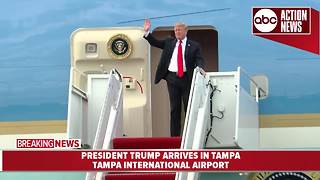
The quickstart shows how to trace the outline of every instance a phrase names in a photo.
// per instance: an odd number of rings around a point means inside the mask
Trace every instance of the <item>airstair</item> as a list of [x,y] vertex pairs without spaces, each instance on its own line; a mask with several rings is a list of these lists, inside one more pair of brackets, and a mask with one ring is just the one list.
[[[90,100],[84,92],[79,93],[75,86],[71,88],[69,104],[68,134],[69,138],[79,138],[83,140],[90,139],[87,132],[92,126],[87,125],[91,122],[97,122],[92,148],[89,144],[83,146],[94,150],[127,149],[203,149],[228,148],[259,149],[259,143],[258,104],[259,97],[258,96],[262,91],[250,77],[239,67],[235,72],[207,72],[204,76],[199,69],[195,69],[189,100],[184,129],[182,137],[126,137],[122,129],[123,121],[123,92],[122,77],[116,70],[112,70],[109,74],[105,74],[99,77],[100,81],[95,82],[100,88],[105,84],[104,90],[98,89],[103,94],[103,99],[100,112],[97,121],[87,115],[87,111],[90,107]],[[96,172],[88,172],[86,179],[145,179],[149,178],[156,179],[175,179],[179,180],[192,179],[198,179],[198,173],[192,172],[164,173],[118,173]],[[242,84],[250,83],[255,89],[255,97],[248,93]],[[85,117],[82,121],[78,121],[77,117]],[[79,107],[79,101],[82,107]],[[94,88],[96,85],[91,84]],[[73,118],[72,115],[78,116]]]

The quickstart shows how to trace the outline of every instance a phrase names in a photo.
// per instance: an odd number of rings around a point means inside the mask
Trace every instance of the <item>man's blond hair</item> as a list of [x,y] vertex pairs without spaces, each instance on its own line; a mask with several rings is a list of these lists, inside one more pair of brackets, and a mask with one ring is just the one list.
[[186,24],[182,22],[177,22],[176,24],[175,22],[175,27],[183,27],[186,29],[184,30],[188,30],[188,28]]

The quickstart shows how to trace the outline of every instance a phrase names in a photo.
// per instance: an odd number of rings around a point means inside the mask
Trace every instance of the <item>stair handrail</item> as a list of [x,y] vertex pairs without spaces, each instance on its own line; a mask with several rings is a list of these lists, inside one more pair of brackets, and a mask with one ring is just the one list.
[[[205,115],[204,111],[208,102],[208,97],[210,89],[207,86],[205,89],[201,88],[197,88],[199,81],[203,83],[207,84],[206,73],[200,67],[195,68],[192,80],[192,84],[190,92],[184,128],[181,145],[181,149],[203,149],[203,141],[204,139],[203,132],[205,132],[206,125],[205,118],[198,118],[199,116],[203,116]],[[197,179],[198,177],[198,173],[192,172],[177,172],[175,178],[176,180]],[[203,93],[205,97],[204,99],[195,99],[198,98],[203,98],[200,96],[194,96],[199,93]],[[200,121],[197,120],[200,119]],[[200,109],[199,107],[200,104]]]
[[[97,127],[97,131],[93,147],[93,150],[102,149],[106,150],[108,149],[112,149],[112,138],[122,136],[122,128],[123,100],[122,79],[121,74],[115,69],[111,69],[107,88],[111,87],[110,83],[115,81],[119,86],[119,90],[114,94],[109,94],[113,92],[109,88],[105,100],[105,101],[102,107],[99,119],[99,123]],[[105,172],[88,172],[86,176],[86,180],[100,180],[104,178]],[[110,99],[112,97],[116,97],[115,101],[112,101],[111,104],[106,104]],[[104,134],[102,142],[99,138],[101,138],[101,133]],[[101,128],[105,126],[105,130]]]
[[255,96],[256,102],[259,102],[259,97],[261,91],[265,96],[267,94],[265,90],[260,86],[258,84],[254,79],[252,79],[248,72],[243,68],[242,69],[239,65],[239,67],[237,67],[237,70],[240,75],[243,75],[248,78],[249,81],[254,85],[255,91]]
[[197,66],[194,70],[192,81],[194,85],[195,86],[191,86],[189,97],[189,99],[187,109],[185,120],[185,123],[182,138],[181,147],[179,148],[184,149],[191,149],[192,147],[193,146],[189,143],[193,142],[194,131],[195,129],[195,124],[192,125],[191,123],[196,123],[196,121],[192,122],[190,121],[190,117],[192,114],[192,104],[195,103],[192,97],[193,97],[194,94],[197,93],[196,84],[197,79],[201,78],[205,79],[206,76],[202,69],[198,67]]

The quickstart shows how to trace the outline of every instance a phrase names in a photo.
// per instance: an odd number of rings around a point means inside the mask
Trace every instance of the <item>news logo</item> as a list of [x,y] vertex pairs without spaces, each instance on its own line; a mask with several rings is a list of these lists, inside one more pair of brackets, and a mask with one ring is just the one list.
[[253,35],[257,36],[287,45],[293,47],[314,53],[320,56],[320,15],[319,11],[310,7],[252,7],[252,31]]
[[311,8],[299,7],[254,7],[252,10],[252,30],[253,34],[268,35],[288,35],[297,34],[301,35],[306,34],[310,34],[311,18]]
[[19,148],[39,148],[43,149],[50,148],[81,148],[81,140],[79,139],[17,139],[16,142],[16,147]]
[[254,16],[254,26],[261,32],[270,32],[276,27],[277,23],[277,16],[274,11],[273,11],[270,9],[260,9]]

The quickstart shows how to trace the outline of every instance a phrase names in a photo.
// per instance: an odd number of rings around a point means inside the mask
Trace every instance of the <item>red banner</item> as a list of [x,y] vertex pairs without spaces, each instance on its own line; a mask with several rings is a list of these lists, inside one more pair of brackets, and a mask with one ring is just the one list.
[[118,151],[2,151],[2,167],[3,171],[320,171],[320,151],[255,151],[233,150],[201,150],[197,151],[181,150],[146,150],[136,151],[138,150],[126,151],[120,150]]

